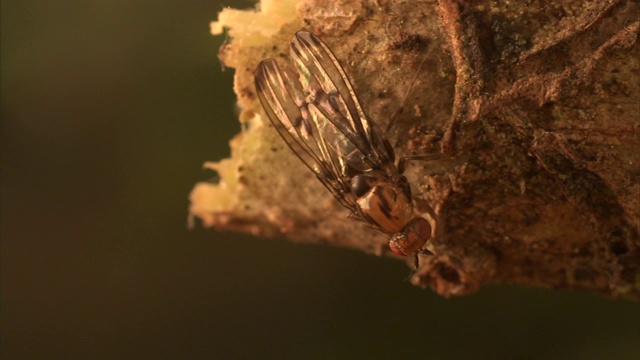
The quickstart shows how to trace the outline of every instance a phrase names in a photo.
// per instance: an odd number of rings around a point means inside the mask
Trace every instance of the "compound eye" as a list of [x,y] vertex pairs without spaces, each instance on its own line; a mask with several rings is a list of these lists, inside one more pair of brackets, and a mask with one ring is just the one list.
[[431,236],[431,231],[432,231],[430,223],[425,218],[417,217],[410,222],[409,222],[405,228],[401,233],[394,235],[390,241],[389,246],[393,252],[401,256],[407,256],[415,254],[421,251],[422,248]]
[[394,236],[391,240],[390,239],[389,246],[393,253],[394,253],[399,256],[406,256],[410,254],[405,253],[404,250],[401,245],[404,241],[405,240],[400,237],[405,235],[401,235],[399,236]]
[[431,236],[432,230],[431,224],[425,219],[421,217],[417,217],[408,224],[406,229],[407,237],[411,239],[415,243],[420,245],[416,252],[424,246]]
[[373,178],[363,175],[355,175],[351,180],[351,188],[352,192],[357,196],[355,197],[361,197],[371,190],[373,183]]

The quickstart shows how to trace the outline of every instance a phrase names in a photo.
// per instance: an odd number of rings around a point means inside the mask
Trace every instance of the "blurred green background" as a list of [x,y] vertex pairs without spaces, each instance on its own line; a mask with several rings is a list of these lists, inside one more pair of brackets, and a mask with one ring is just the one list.
[[[174,1],[2,1],[1,17],[1,186],[1,354],[3,359],[113,358],[241,358],[350,359],[355,357],[457,359],[637,359],[640,355],[640,309],[637,303],[611,300],[587,293],[526,289],[508,285],[484,287],[477,295],[447,300],[408,284],[409,268],[402,262],[324,246],[300,245],[202,229],[186,231],[188,195],[194,183],[213,176],[201,170],[202,162],[228,156],[228,140],[239,131],[231,88],[233,69],[222,70],[215,54],[225,37],[211,37],[207,26],[223,5],[213,0]],[[252,3],[227,1],[224,5],[247,8]]]

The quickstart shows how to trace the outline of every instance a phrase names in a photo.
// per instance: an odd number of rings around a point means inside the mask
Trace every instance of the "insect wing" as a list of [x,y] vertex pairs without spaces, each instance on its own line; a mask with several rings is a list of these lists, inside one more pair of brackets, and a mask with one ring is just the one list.
[[[281,71],[274,59],[267,59],[260,62],[255,74],[255,83],[258,96],[268,117],[284,140],[301,159],[305,165],[317,173],[325,170],[321,160],[310,147],[311,143],[309,125],[302,116],[300,107],[297,103],[301,102],[302,90],[298,88],[297,83],[291,80],[291,76],[287,72]],[[296,147],[302,148],[304,152],[297,151]]]
[[[343,177],[335,158],[328,155],[326,138],[332,138],[328,134],[322,135],[315,126],[316,122],[309,122],[310,113],[299,81],[292,76],[290,72],[280,69],[274,59],[265,59],[258,65],[255,76],[255,83],[258,96],[268,117],[276,129],[287,144],[306,166],[314,172],[319,180],[327,187],[338,201],[344,206],[351,209],[355,209],[355,199],[351,194],[348,180]],[[322,127],[326,131],[331,131],[331,127]]]
[[255,76],[255,83],[258,96],[268,117],[285,141],[294,152],[343,205],[353,210],[357,208],[355,196],[352,192],[350,182],[353,176],[373,170],[387,169],[394,163],[394,153],[388,142],[380,134],[375,126],[365,115],[354,91],[344,71],[326,44],[310,32],[301,31],[296,33],[290,46],[291,54],[298,76],[294,75],[286,69],[281,69],[273,58],[264,60],[258,65]]
[[362,172],[394,162],[394,154],[392,149],[382,137],[376,127],[365,115],[354,91],[343,69],[329,48],[315,35],[306,31],[299,31],[295,35],[290,48],[290,52],[297,70],[300,75],[300,80],[307,102],[315,106],[309,106],[313,116],[312,121],[318,121],[317,126],[321,128],[333,125],[350,144],[341,144],[341,154],[331,154],[331,156],[339,156],[350,165],[356,167]]

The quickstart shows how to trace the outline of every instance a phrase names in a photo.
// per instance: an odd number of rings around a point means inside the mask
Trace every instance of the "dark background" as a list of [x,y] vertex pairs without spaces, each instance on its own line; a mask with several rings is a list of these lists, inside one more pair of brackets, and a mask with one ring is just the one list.
[[377,358],[488,359],[632,359],[640,354],[640,309],[637,303],[610,300],[588,293],[527,289],[506,285],[485,287],[475,295],[447,300],[408,284],[409,269],[404,263],[337,248],[297,245],[202,229],[186,231],[188,195],[194,183],[212,176],[201,170],[201,162],[228,157],[228,141],[238,130],[231,87],[233,69],[222,72],[216,53],[225,37],[211,37],[208,26],[223,6],[214,0],[172,1],[47,1],[2,1],[1,17],[1,146],[1,310],[3,359],[96,358],[283,358],[316,359],[365,357]]

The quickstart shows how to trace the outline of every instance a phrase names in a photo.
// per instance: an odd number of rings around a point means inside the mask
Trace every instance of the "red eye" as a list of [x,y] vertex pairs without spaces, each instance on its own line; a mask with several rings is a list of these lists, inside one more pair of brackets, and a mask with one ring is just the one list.
[[431,235],[431,226],[429,222],[423,218],[417,217],[407,224],[402,232],[394,235],[389,242],[390,249],[396,254],[402,256],[409,256],[418,253],[427,242]]
[[393,241],[396,239],[392,239],[389,243],[389,246],[393,253],[394,253],[399,256],[406,256],[409,254],[405,254],[402,249],[399,248],[397,244],[397,241]]

